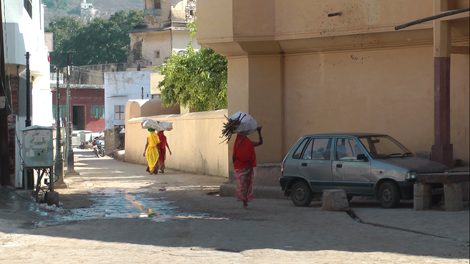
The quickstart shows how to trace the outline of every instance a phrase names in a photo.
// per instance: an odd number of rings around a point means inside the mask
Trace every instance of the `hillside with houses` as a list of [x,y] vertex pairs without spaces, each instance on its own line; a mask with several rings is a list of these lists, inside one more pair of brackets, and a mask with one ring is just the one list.
[[115,12],[121,10],[126,10],[135,9],[142,10],[143,6],[143,0],[44,0],[43,3],[45,6],[45,23],[46,27],[55,17],[72,16],[82,17],[86,20],[88,20],[92,17],[102,17],[106,18]]

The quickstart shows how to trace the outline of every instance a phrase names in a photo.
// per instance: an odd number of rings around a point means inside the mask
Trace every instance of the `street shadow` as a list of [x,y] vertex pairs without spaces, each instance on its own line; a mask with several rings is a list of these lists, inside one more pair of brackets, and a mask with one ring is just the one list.
[[[177,203],[178,207],[170,210],[171,218],[158,218],[104,219],[68,222],[59,225],[27,230],[28,234],[64,238],[168,247],[198,247],[223,251],[236,252],[259,249],[272,249],[292,251],[329,251],[369,253],[378,252],[452,259],[460,259],[466,257],[455,253],[459,250],[468,250],[468,242],[460,242],[447,238],[443,238],[399,230],[382,228],[359,223],[350,218],[345,212],[331,212],[321,211],[321,203],[315,202],[309,207],[296,207],[290,201],[280,200],[261,199],[248,210],[239,210],[239,203],[232,197],[212,197],[201,199],[200,204],[211,204],[207,209],[196,212],[185,213],[184,200]],[[402,210],[410,211],[410,205],[406,203],[395,209],[383,209],[377,202],[351,202],[351,208],[365,208],[373,210],[377,213],[394,211],[399,215]],[[431,252],[427,246],[410,247],[410,243],[420,243],[418,242],[438,244],[444,249],[451,247],[456,251],[450,252],[436,249]],[[84,197],[71,195],[65,199],[83,199]],[[390,243],[376,243],[381,239],[386,239]],[[161,198],[168,195],[171,200],[172,195],[161,194]],[[270,207],[276,208],[274,212]],[[157,217],[160,212],[156,210]],[[403,239],[406,243],[400,243]],[[128,196],[133,194],[129,191]]]
[[[288,251],[331,251],[359,253],[373,253],[377,252],[447,259],[468,259],[468,240],[460,241],[446,235],[437,236],[364,224],[354,220],[345,212],[335,212],[321,211],[321,201],[313,201],[309,207],[296,207],[291,201],[282,199],[256,199],[247,211],[240,208],[242,204],[233,197],[218,197],[210,195],[190,195],[190,190],[164,192],[148,190],[158,185],[151,182],[138,190],[114,191],[109,195],[104,192],[101,198],[95,193],[91,200],[89,193],[60,195],[64,204],[74,200],[74,205],[63,209],[87,209],[96,210],[96,203],[102,202],[108,210],[120,208],[125,211],[137,207],[144,214],[150,207],[150,202],[155,208],[155,215],[150,217],[138,217],[132,211],[132,217],[111,219],[104,213],[100,219],[61,222],[42,228],[33,228],[9,231],[24,234],[43,236],[128,244],[168,247],[197,247],[235,253],[251,250],[264,249],[272,249]],[[353,199],[350,204],[351,209],[366,209],[379,215],[386,213],[391,219],[405,212],[419,222],[422,217],[438,219],[445,213],[453,219],[452,226],[447,225],[442,228],[459,228],[464,224],[468,225],[468,206],[466,210],[467,219],[457,212],[441,212],[424,214],[412,211],[413,205],[411,201],[401,201],[397,209],[382,209],[379,202],[366,200],[357,202]],[[123,177],[129,180],[142,178],[139,174],[132,176],[117,173],[113,168],[118,161],[111,159],[92,159],[84,158],[79,160],[81,168],[91,168],[85,180],[123,181]],[[0,195],[0,204],[5,203],[4,207],[0,207],[0,219],[6,219],[4,210],[11,210],[11,196]],[[197,177],[193,175],[184,175],[178,180],[183,183],[190,177]],[[30,215],[24,216],[17,212],[16,218],[24,217],[24,221],[30,221]],[[144,166],[131,164],[127,166],[144,171]],[[28,210],[26,201],[16,211]],[[119,200],[116,204],[110,204],[110,198],[114,196]],[[165,174],[156,180],[164,181],[166,177],[177,177]],[[40,221],[50,220],[50,214]],[[466,219],[466,223],[461,220]]]

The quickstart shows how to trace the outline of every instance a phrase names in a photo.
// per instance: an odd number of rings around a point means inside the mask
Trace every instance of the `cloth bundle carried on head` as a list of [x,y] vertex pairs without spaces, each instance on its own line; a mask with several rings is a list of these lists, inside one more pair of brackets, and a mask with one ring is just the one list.
[[144,129],[152,129],[158,131],[171,131],[173,128],[172,123],[164,121],[156,121],[149,119],[144,119],[141,123],[141,127]]
[[224,127],[222,131],[222,137],[226,137],[224,141],[229,142],[232,135],[236,133],[244,135],[247,135],[257,130],[258,126],[256,121],[253,117],[246,113],[239,111],[233,115],[229,118],[227,118],[227,123],[224,123]]

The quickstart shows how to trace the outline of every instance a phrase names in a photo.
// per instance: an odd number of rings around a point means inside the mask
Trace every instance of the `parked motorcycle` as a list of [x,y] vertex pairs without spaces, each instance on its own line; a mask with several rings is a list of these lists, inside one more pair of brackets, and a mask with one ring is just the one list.
[[104,157],[105,155],[105,151],[104,146],[97,136],[93,140],[92,144],[93,148],[93,151],[97,158],[98,157]]

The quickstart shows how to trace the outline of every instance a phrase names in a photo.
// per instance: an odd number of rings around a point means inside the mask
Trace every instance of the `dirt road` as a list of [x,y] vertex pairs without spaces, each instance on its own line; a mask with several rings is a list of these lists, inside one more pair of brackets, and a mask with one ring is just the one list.
[[[241,203],[230,197],[220,197],[215,194],[217,187],[227,180],[223,178],[166,170],[164,175],[146,175],[144,166],[124,163],[108,158],[93,158],[90,152],[77,150],[75,168],[81,175],[66,177],[69,189],[60,189],[61,210],[49,211],[32,206],[17,207],[13,211],[7,206],[0,207],[0,263],[247,263],[469,263],[469,249],[468,204],[465,211],[451,213],[440,210],[414,212],[410,203],[403,203],[400,208],[392,210],[381,209],[376,202],[352,202],[351,206],[363,222],[354,221],[346,212],[321,212],[321,203],[317,202],[306,208],[296,207],[288,200],[257,199],[251,203],[248,210],[241,209]],[[148,217],[148,209],[152,209],[154,214]]]

